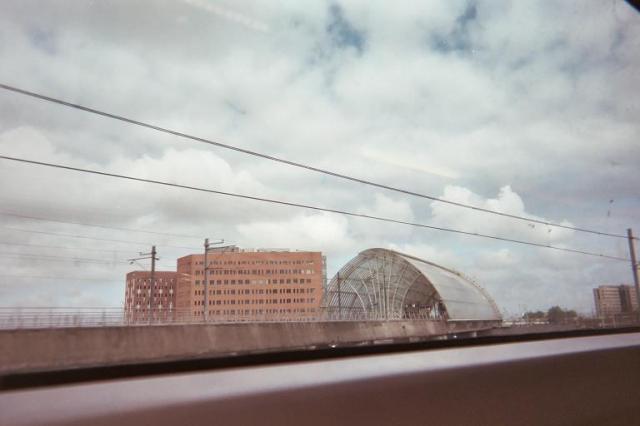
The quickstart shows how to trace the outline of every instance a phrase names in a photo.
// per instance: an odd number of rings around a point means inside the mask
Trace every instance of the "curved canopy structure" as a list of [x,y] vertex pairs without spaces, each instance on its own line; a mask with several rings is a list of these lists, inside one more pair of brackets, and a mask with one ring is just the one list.
[[416,315],[451,321],[501,321],[501,316],[494,301],[481,287],[459,273],[419,258],[386,249],[375,248],[363,251],[343,267],[329,283],[324,295],[323,306],[329,314],[348,314],[352,317],[360,315],[364,317],[377,316],[390,319],[397,318],[406,318]]

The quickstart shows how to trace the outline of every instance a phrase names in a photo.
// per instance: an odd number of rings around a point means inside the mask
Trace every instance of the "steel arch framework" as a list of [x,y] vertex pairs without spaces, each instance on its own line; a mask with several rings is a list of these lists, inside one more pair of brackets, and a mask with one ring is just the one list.
[[501,316],[492,298],[478,285],[458,272],[418,258],[387,249],[376,248],[363,251],[341,268],[328,285],[323,298],[323,309],[331,317],[398,319],[417,317],[451,321],[501,321]]

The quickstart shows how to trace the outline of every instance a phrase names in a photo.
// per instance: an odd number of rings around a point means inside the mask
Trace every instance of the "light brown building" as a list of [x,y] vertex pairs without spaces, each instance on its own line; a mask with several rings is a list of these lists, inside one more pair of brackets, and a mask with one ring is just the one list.
[[594,299],[597,315],[600,317],[610,317],[621,314],[634,312],[638,310],[636,291],[634,287],[627,285],[604,285],[597,288],[593,289],[594,295]]
[[[233,247],[210,251],[207,256],[208,302],[209,318],[214,319],[234,318],[263,320],[312,317],[318,314],[326,274],[324,259],[321,252],[273,250],[269,249],[245,250]],[[178,259],[177,264],[178,287],[176,305],[180,313],[202,318],[205,314],[204,295],[205,289],[204,254],[193,254]]]
[[[172,272],[156,271],[154,274],[154,283],[151,282],[151,272],[147,271],[135,271],[126,274],[125,297],[125,313],[128,319],[133,320],[141,320],[152,319],[165,320],[172,319],[176,305],[177,283],[177,272]],[[149,317],[149,309],[151,309],[152,315]]]

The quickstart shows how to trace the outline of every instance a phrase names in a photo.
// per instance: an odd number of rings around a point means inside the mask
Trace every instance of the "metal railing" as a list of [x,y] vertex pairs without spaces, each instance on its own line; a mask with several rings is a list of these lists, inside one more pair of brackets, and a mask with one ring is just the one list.
[[202,313],[196,314],[191,310],[160,310],[149,312],[130,311],[120,308],[95,308],[43,307],[0,307],[0,329],[27,329],[91,327],[153,326],[175,324],[192,324],[205,323],[214,324],[237,323],[317,322],[358,321],[392,321],[409,320],[438,321],[426,314],[410,313],[400,316],[388,317],[376,312],[369,313],[358,311],[307,313],[247,313],[237,310],[233,313],[221,314],[211,314],[206,321]]

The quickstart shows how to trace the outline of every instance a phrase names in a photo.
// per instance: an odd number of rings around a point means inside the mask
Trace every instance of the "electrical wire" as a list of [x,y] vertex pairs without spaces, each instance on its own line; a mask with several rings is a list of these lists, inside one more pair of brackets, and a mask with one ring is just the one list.
[[0,245],[16,246],[25,247],[30,247],[47,248],[69,250],[90,251],[127,254],[131,255],[131,251],[116,250],[110,249],[103,249],[80,247],[69,247],[52,245],[36,244],[19,243],[11,242],[4,242],[0,241]]
[[627,235],[611,233],[567,225],[516,215],[453,201],[434,196],[370,181],[363,179],[293,161],[212,140],[199,137],[114,114],[58,99],[0,83],[0,88],[16,93],[101,116],[175,136],[253,156],[337,178],[387,190],[451,205],[472,210],[537,224],[604,236],[627,239]]
[[40,279],[67,280],[74,281],[96,281],[100,282],[109,281],[120,281],[119,279],[109,278],[96,278],[74,277],[47,276],[18,275],[20,274],[0,274],[0,278],[17,278]]
[[320,211],[350,216],[429,229],[469,236],[489,239],[568,252],[616,260],[629,261],[629,259],[579,250],[502,237],[441,227],[377,216],[309,205],[235,193],[185,185],[112,173],[57,164],[0,155],[0,159],[41,166],[78,172],[139,182],[148,183],[164,186],[232,197],[311,210]]
[[154,231],[119,227],[110,226],[98,224],[94,224],[79,222],[59,220],[60,219],[51,219],[28,215],[14,213],[10,212],[0,211],[0,215],[33,220],[67,224],[90,227],[95,227],[105,229],[109,229],[121,231],[145,233],[173,237],[195,239],[201,240],[202,238],[198,236],[177,234]]
[[[154,244],[146,242],[141,242],[126,240],[111,239],[88,236],[73,234],[60,233],[47,231],[34,230],[30,230],[5,226],[2,226],[3,229],[6,229],[20,232],[33,233],[48,235],[60,236],[72,238],[85,239],[100,241],[113,242],[142,246],[149,246]],[[201,250],[201,248],[180,246],[166,245],[161,245],[155,244],[159,247],[192,250]]]
[[130,264],[126,261],[120,261],[116,260],[112,261],[106,261],[103,259],[81,258],[64,256],[55,256],[34,254],[12,253],[8,253],[0,252],[0,257],[7,257],[30,258],[34,258],[46,260],[70,260],[76,262],[86,263],[105,264]]

